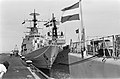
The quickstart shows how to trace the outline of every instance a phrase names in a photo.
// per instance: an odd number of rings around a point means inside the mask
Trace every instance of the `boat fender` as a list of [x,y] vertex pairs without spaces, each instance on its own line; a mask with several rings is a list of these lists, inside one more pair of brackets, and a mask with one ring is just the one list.
[[32,64],[32,61],[31,60],[27,60],[26,62],[28,65]]
[[22,55],[18,55],[21,57],[22,57]]
[[23,56],[20,58],[23,60],[25,60],[25,57]]

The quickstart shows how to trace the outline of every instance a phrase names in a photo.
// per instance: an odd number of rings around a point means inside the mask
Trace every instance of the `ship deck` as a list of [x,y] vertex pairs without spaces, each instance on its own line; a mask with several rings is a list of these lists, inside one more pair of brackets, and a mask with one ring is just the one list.
[[7,61],[11,64],[10,65],[7,72],[3,75],[3,79],[46,79],[42,74],[35,72],[34,72],[29,68],[31,67],[28,67],[24,64],[20,58],[20,57],[11,56],[8,54],[1,54],[0,57],[0,63],[5,62],[3,61]]

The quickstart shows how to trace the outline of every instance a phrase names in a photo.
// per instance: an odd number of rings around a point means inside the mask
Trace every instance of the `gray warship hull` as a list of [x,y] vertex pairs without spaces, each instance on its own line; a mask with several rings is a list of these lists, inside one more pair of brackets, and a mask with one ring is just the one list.
[[48,46],[41,48],[31,52],[31,53],[26,54],[25,57],[27,60],[31,60],[33,65],[34,65],[39,68],[44,68],[48,69],[51,68],[52,65],[59,51],[59,47],[57,46]]

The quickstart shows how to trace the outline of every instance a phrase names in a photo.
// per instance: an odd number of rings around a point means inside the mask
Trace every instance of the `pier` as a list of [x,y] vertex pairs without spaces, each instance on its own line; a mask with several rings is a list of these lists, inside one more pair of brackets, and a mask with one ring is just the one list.
[[70,79],[82,78],[83,79],[93,79],[93,78],[97,79],[95,78],[100,79],[104,79],[108,78],[113,79],[119,79],[120,77],[120,72],[119,74],[120,70],[120,62],[119,64],[120,60],[118,59],[110,58],[106,58],[100,57],[89,55],[84,57],[84,58],[83,60],[80,54],[69,53],[68,58],[69,56],[69,63],[70,75]]
[[0,63],[5,62],[3,61],[7,61],[11,64],[10,65],[7,72],[3,75],[3,79],[47,79],[48,77],[44,75],[41,71],[35,68],[33,69],[30,68],[32,67],[27,67],[27,64],[22,60],[21,59],[18,55],[17,57],[15,56],[10,56],[10,54],[0,54]]

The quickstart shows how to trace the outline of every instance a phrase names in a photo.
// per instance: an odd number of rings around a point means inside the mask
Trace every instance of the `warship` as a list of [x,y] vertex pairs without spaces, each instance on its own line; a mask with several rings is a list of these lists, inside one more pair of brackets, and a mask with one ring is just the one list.
[[[22,51],[21,49],[21,55],[24,56],[26,61],[28,60],[32,61],[32,64],[38,68],[49,69],[53,66],[52,65],[54,62],[59,52],[63,50],[62,48],[62,44],[63,45],[65,44],[65,40],[64,37],[63,32],[58,33],[58,27],[56,26],[57,22],[54,16],[54,14],[52,14],[52,19],[49,21],[40,21],[36,19],[36,16],[40,15],[39,14],[35,12],[35,9],[33,14],[32,12],[30,15],[33,16],[33,19],[28,21],[33,22],[33,26],[29,27],[26,27],[31,30],[29,31],[27,36],[26,34],[25,37],[23,39],[21,47]],[[38,32],[39,27],[38,29],[37,24],[39,22],[47,22],[44,24],[46,27],[46,29],[49,25],[51,28],[51,32],[47,32],[48,37]],[[24,21],[23,24],[25,23]]]

